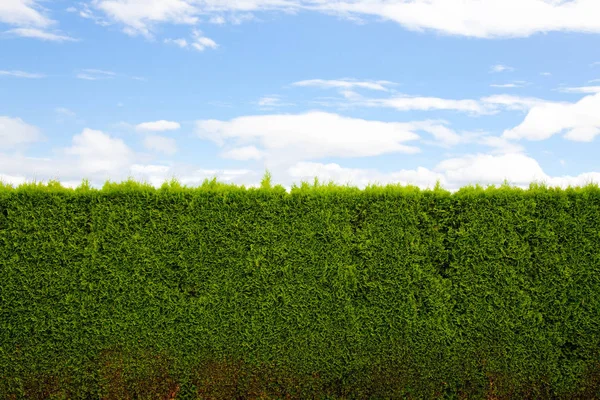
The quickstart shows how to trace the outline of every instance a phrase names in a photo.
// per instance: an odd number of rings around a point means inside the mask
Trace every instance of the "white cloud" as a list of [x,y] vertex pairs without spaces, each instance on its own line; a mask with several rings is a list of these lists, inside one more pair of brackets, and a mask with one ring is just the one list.
[[[79,134],[74,136],[70,147],[54,149],[56,157],[52,158],[29,157],[17,152],[12,154],[0,152],[0,181],[16,184],[34,180],[38,182],[51,179],[58,179],[64,186],[75,187],[80,185],[83,178],[88,179],[93,187],[100,188],[108,180],[121,181],[131,177],[137,180],[148,181],[155,187],[162,185],[164,181],[173,177],[178,178],[182,184],[200,184],[204,179],[216,176],[221,181],[234,181],[240,184],[253,184],[260,181],[263,172],[258,173],[243,169],[210,170],[200,168],[196,165],[157,165],[139,162],[150,159],[148,155],[135,153],[121,140],[98,130],[85,129]],[[11,147],[11,143],[1,141],[2,135],[0,135],[0,147]],[[22,139],[26,135],[17,135],[8,137]],[[0,123],[0,127],[4,127],[4,123]],[[21,128],[21,124],[16,124]]]
[[411,124],[374,121],[344,117],[334,114],[314,111],[301,114],[261,115],[240,117],[229,121],[207,120],[197,121],[196,132],[200,138],[212,140],[219,145],[224,145],[226,141],[235,140],[242,145],[256,143],[264,147],[265,157],[271,161],[287,163],[293,160],[303,160],[326,157],[364,157],[396,152],[412,154],[420,150],[416,147],[404,144],[419,138]]
[[160,165],[145,165],[135,164],[131,166],[130,171],[140,174],[166,174],[170,170],[170,166]]
[[36,0],[2,0],[0,3],[0,22],[11,25],[22,26],[28,26],[47,27],[54,23],[53,21],[43,14],[40,10],[41,8]]
[[359,88],[380,91],[388,91],[387,85],[388,87],[396,84],[392,82],[383,80],[377,81],[361,81],[345,78],[347,79],[331,80],[315,79],[309,80],[305,80],[292,83],[292,86],[314,87],[325,88],[350,89]]
[[159,187],[167,180],[175,178],[183,185],[199,185],[206,179],[217,177],[218,181],[241,184],[246,183],[247,187],[249,181],[261,180],[258,174],[246,169],[226,169],[222,170],[184,167],[174,167],[162,165],[151,165],[133,164],[129,170],[131,175],[136,179],[140,179],[149,183],[155,187]]
[[77,41],[77,39],[62,34],[49,32],[34,28],[17,28],[6,31],[6,33],[21,37],[40,39],[40,40],[49,41],[61,42],[66,41]]
[[498,64],[491,67],[490,72],[495,73],[507,71],[514,71],[514,68],[512,67],[500,64]]
[[570,186],[581,186],[593,182],[600,183],[600,172],[583,173],[577,176],[550,176],[545,173],[536,160],[523,154],[506,154],[497,156],[487,155],[473,155],[446,160],[437,165],[435,170],[442,172],[452,182],[455,187],[459,187],[469,183],[501,184],[505,178],[509,183],[522,187],[526,187],[533,182],[545,183],[550,186],[566,187]]
[[585,97],[575,103],[549,103],[533,106],[521,124],[504,132],[503,137],[509,139],[543,140],[565,131],[564,137],[570,140],[588,142],[592,141],[596,135],[600,134],[600,115],[598,111],[600,107],[600,93]]
[[276,10],[292,13],[303,10],[333,14],[360,21],[369,16],[393,21],[410,30],[419,31],[432,30],[446,34],[481,38],[526,37],[536,33],[559,31],[590,33],[600,33],[600,22],[597,17],[600,13],[600,4],[594,0],[503,0],[422,0],[403,1],[377,0],[243,0],[92,0],[93,6],[102,11],[113,21],[123,25],[126,33],[151,36],[154,25],[161,23],[169,23],[195,25],[202,16],[208,16],[208,21],[223,23],[223,13],[231,13],[231,21],[252,18],[252,12]]
[[242,147],[236,148],[221,153],[221,157],[225,158],[239,160],[259,160],[263,158],[263,152],[254,146],[246,146]]
[[26,178],[22,176],[17,176],[4,174],[0,174],[0,182],[7,184],[14,185],[12,186],[17,186],[21,184],[26,182]]
[[219,181],[223,181],[231,183],[235,181],[242,183],[239,178],[249,178],[256,177],[258,174],[252,172],[252,171],[244,169],[235,169],[231,170],[227,169],[223,170],[209,169],[197,169],[180,177],[180,182],[183,184],[200,184],[206,179],[210,179],[213,177],[217,177]]
[[[174,177],[185,185],[195,185],[216,176],[219,181],[233,182],[250,187],[257,187],[264,172],[245,169],[213,169],[194,166],[141,164],[134,161],[134,155],[122,142],[100,132],[86,129],[82,134],[74,137],[74,147],[63,152],[74,157],[43,158],[27,157],[20,154],[9,155],[0,153],[0,180],[16,184],[31,180],[59,179],[63,185],[74,187],[80,184],[82,178],[88,178],[93,187],[101,187],[107,179],[114,181],[123,180],[130,176],[139,181],[145,181],[158,188],[167,180]],[[289,189],[289,184],[304,180],[312,181],[316,175],[322,182],[332,180],[339,184],[349,184],[363,188],[369,184],[400,183],[432,188],[438,180],[444,188],[453,191],[467,184],[501,184],[506,180],[512,185],[526,187],[533,182],[541,182],[553,186],[580,186],[591,182],[600,183],[600,172],[589,172],[574,176],[550,176],[546,175],[536,160],[523,154],[509,154],[494,155],[482,154],[468,155],[446,159],[431,168],[419,167],[412,169],[402,169],[390,172],[381,172],[374,169],[346,168],[334,163],[325,164],[306,161],[297,161],[280,170],[273,170],[275,183],[282,184]],[[115,149],[116,153],[109,151]]]
[[0,148],[14,148],[23,145],[25,145],[42,140],[43,138],[40,133],[38,128],[32,125],[25,123],[21,118],[13,118],[6,116],[0,116]]
[[138,131],[149,131],[153,132],[166,131],[176,130],[181,127],[179,123],[173,121],[159,120],[159,121],[140,123],[134,128]]
[[323,183],[331,181],[340,184],[348,184],[362,188],[370,184],[378,183],[383,184],[390,183],[411,184],[423,187],[434,187],[438,179],[443,184],[445,184],[445,178],[442,174],[420,167],[414,170],[402,170],[387,174],[381,173],[373,169],[347,168],[342,167],[338,164],[334,163],[325,164],[312,162],[298,162],[289,168],[287,172],[292,179],[296,178],[305,181],[311,181],[315,176]]
[[8,76],[20,78],[27,78],[34,79],[43,78],[46,76],[45,75],[37,73],[30,73],[22,71],[16,70],[9,70],[11,71],[4,70],[0,70],[0,76]]
[[153,187],[159,187],[168,179],[174,177],[174,175],[171,166],[161,165],[155,165],[133,164],[129,169],[130,175],[136,179],[150,183]]
[[526,37],[536,33],[563,31],[590,33],[600,33],[600,21],[597,17],[600,13],[600,3],[595,0],[575,0],[571,1],[551,0],[422,0],[391,2],[387,0],[342,0],[333,2],[328,0],[306,1],[318,9],[349,16],[371,15],[397,22],[406,28],[415,31],[432,30],[447,34],[483,38],[518,37]]
[[172,138],[156,135],[149,135],[144,138],[143,143],[145,147],[149,150],[163,153],[168,155],[172,155],[177,152],[177,148],[176,141]]
[[375,183],[381,184],[398,183],[405,185],[410,184],[425,188],[435,186],[437,180],[447,190],[454,191],[468,184],[501,185],[506,180],[509,184],[524,188],[535,182],[561,187],[574,186],[581,186],[591,182],[600,183],[600,173],[596,172],[584,173],[577,176],[550,176],[545,173],[536,160],[523,154],[509,154],[494,155],[482,154],[469,155],[447,159],[439,163],[432,169],[421,167],[414,169],[404,169],[387,173],[383,173],[373,169],[346,168],[334,163],[326,164],[311,162],[299,162],[288,168],[287,175],[298,185],[297,179],[311,182],[315,176],[322,182],[332,181],[338,184],[349,184],[363,188],[367,185]]
[[582,93],[589,94],[600,93],[600,86],[585,86],[583,87],[572,87],[560,88],[559,91],[567,93]]
[[471,182],[476,182],[488,184],[503,182],[505,179],[514,184],[529,184],[530,182],[542,180],[548,178],[539,165],[535,160],[523,154],[514,154],[492,155],[483,154],[479,155],[472,155],[448,159],[441,162],[435,167],[436,171],[441,172],[446,176],[448,180],[458,185],[462,185]]
[[541,72],[540,75],[548,77],[552,75],[550,72]]
[[113,138],[111,136],[100,131],[86,128],[81,134],[73,136],[73,146],[69,147],[64,150],[65,154],[78,157],[78,166],[83,174],[92,174],[112,172],[118,173],[131,164],[134,158],[134,153],[121,139]]

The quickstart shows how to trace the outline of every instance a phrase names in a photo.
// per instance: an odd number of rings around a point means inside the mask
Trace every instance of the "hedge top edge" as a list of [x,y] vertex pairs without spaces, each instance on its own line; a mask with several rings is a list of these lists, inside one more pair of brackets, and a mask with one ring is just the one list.
[[[65,187],[57,180],[50,180],[46,183],[33,181],[22,183],[18,186],[0,181],[0,192],[43,192],[47,193],[66,192],[74,193],[91,192],[111,193],[128,192],[203,192],[208,191],[215,192],[268,192],[276,194],[289,194],[307,192],[342,192],[347,193],[351,192],[388,193],[411,193],[428,192],[452,194],[452,192],[443,188],[438,180],[435,186],[431,189],[423,189],[415,185],[403,185],[399,183],[380,184],[377,182],[366,185],[364,189],[348,184],[343,185],[330,181],[326,183],[320,182],[316,176],[312,184],[306,181],[301,181],[300,185],[293,184],[288,192],[285,187],[279,184],[273,185],[271,179],[271,174],[267,171],[262,179],[260,187],[247,187],[230,183],[218,182],[216,177],[205,179],[200,186],[191,186],[183,185],[175,178],[166,181],[158,188],[146,182],[140,182],[130,177],[126,181],[118,182],[106,181],[101,189],[93,188],[87,179],[83,179],[81,184],[77,187]],[[480,184],[467,184],[454,192],[463,194],[477,192],[530,192],[539,190],[557,192],[588,191],[600,193],[600,187],[598,183],[590,182],[582,186],[568,186],[564,188],[557,186],[550,186],[543,182],[532,182],[527,189],[511,185],[505,180],[503,184],[497,186],[492,184],[484,186]]]

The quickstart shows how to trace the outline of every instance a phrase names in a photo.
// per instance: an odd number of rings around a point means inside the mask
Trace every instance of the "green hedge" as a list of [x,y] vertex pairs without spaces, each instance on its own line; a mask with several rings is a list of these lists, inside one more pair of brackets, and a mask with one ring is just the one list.
[[209,181],[197,188],[186,188],[171,180],[158,189],[132,181],[107,184],[99,191],[85,183],[75,189],[62,188],[57,182],[0,187],[0,398],[160,398],[176,392],[179,398],[354,398],[594,398],[600,391],[600,187],[592,185],[562,190],[533,184],[528,190],[509,187],[466,187],[453,194],[437,186],[432,191],[394,185],[359,188],[306,182],[287,193],[282,186],[272,187],[267,175],[261,188],[251,189]]

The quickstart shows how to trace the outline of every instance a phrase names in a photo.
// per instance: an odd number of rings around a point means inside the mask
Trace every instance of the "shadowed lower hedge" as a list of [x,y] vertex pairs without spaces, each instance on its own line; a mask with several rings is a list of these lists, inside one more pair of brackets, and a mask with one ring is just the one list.
[[249,189],[207,181],[199,188],[186,188],[173,181],[157,189],[137,182],[108,183],[99,191],[84,184],[73,191],[55,183],[0,187],[0,398],[170,399],[176,398],[600,398],[600,189],[595,185],[561,190],[533,184],[529,189],[466,187],[455,193],[396,186],[356,188],[304,183],[287,193],[281,186],[271,187],[268,175],[261,188]]

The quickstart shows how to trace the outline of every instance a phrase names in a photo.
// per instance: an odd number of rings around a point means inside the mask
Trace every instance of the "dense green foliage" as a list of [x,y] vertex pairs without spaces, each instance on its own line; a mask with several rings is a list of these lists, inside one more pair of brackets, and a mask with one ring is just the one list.
[[101,191],[84,184],[76,189],[62,188],[57,182],[0,187],[0,398],[159,398],[175,390],[180,398],[209,398],[259,397],[261,393],[293,398],[400,398],[465,397],[550,398],[592,398],[598,395],[600,367],[600,189],[596,186],[562,189],[533,185],[527,190],[509,187],[466,187],[454,193],[391,185],[357,188],[305,183],[287,193],[282,186],[272,187],[267,176],[261,188],[249,189],[208,181],[198,188],[186,188],[171,180],[158,189],[132,181],[105,184]]

